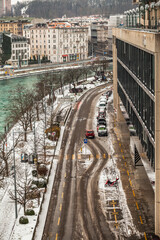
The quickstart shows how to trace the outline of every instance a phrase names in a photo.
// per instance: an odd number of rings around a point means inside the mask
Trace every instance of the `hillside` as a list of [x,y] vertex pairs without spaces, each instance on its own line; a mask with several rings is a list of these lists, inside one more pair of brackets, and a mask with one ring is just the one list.
[[18,2],[14,7],[14,12],[16,16],[22,15],[21,14],[21,9],[25,9],[25,13],[31,17],[35,17],[39,18],[40,17],[49,19],[50,18],[54,18],[61,17],[66,14],[67,17],[80,16],[96,14],[105,14],[103,15],[108,16],[111,14],[123,13],[124,11],[129,9],[132,8],[132,0],[83,0],[79,1],[71,0],[54,0],[56,1],[50,0],[49,1],[43,0],[35,0],[31,2],[27,2],[27,1],[22,3]]

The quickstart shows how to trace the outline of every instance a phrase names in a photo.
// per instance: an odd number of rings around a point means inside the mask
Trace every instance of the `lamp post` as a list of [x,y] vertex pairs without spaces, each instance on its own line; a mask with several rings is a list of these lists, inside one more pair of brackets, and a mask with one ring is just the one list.
[[18,70],[20,67],[20,61],[21,53],[19,53],[18,58]]
[[47,86],[51,87],[51,98],[52,102],[51,113],[51,126],[52,124],[52,119],[53,105],[53,84],[45,84],[44,82],[44,98],[45,96],[45,87]]
[[18,216],[17,209],[17,194],[16,179],[16,169],[15,165],[16,167],[15,160],[15,153],[14,138],[14,133],[15,133],[13,130],[13,156],[14,170],[14,185],[15,199],[15,218],[19,217]]

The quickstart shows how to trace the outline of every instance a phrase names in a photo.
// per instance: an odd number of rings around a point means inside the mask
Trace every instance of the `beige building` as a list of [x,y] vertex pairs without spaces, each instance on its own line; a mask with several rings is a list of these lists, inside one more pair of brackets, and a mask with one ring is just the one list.
[[113,31],[113,66],[114,88],[114,106],[117,111],[117,122],[121,121],[120,101],[122,102],[126,110],[140,140],[144,150],[148,157],[150,164],[155,170],[155,233],[160,236],[160,146],[160,123],[159,119],[160,113],[160,70],[159,66],[160,58],[160,33],[153,31],[145,31],[142,29],[131,29],[115,28]]
[[21,36],[23,35],[23,31],[24,25],[29,24],[30,24],[30,21],[26,20],[14,20],[14,19],[9,21],[0,19],[0,32],[5,32],[12,33],[16,35],[21,35]]
[[68,61],[86,59],[88,56],[88,28],[80,27],[71,27],[71,25],[67,23],[59,22],[51,22],[53,23],[41,24],[36,24],[32,26],[26,26],[24,29],[23,34],[26,38],[30,39],[30,54],[32,59],[34,58],[38,59],[38,58],[42,59],[46,58],[52,62],[64,62]]

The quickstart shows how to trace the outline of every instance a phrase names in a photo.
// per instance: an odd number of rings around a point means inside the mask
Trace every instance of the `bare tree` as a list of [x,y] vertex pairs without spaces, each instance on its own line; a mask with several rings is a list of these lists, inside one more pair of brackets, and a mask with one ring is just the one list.
[[0,144],[0,159],[1,163],[0,174],[2,176],[2,180],[4,176],[7,177],[9,176],[9,162],[11,155],[13,151],[13,148],[16,147],[19,142],[21,135],[20,133],[16,138],[14,142],[14,147],[13,145],[11,146],[7,146],[7,136],[6,134]]
[[100,64],[101,64],[100,60],[97,60],[93,61],[91,65],[91,70],[96,74],[94,75],[98,75],[98,73],[100,68]]
[[67,82],[68,83],[69,83],[71,89],[71,85],[70,84],[72,83],[75,89],[75,83],[77,75],[77,69],[73,68],[68,69],[65,73],[65,78]]
[[10,102],[9,111],[10,109],[9,118],[10,119],[12,119],[13,123],[16,123],[18,120],[24,131],[24,140],[27,141],[27,131],[30,126],[31,131],[32,130],[32,126],[33,114],[34,116],[32,105],[33,107],[33,93],[32,95],[31,91],[27,90],[21,86],[18,86],[15,91],[15,95],[11,95]]
[[91,71],[91,67],[87,66],[84,65],[82,69],[82,72],[85,77],[86,81],[87,79],[87,77],[90,71]]
[[23,206],[24,210],[24,215],[25,215],[27,203],[28,203],[32,200],[30,199],[39,198],[40,196],[40,192],[38,188],[37,187],[33,189],[31,187],[31,181],[29,177],[30,175],[28,170],[26,168],[24,172],[25,173],[22,173],[18,172],[17,177],[16,185],[17,189],[16,194],[17,195],[15,199],[15,195],[14,191],[10,190],[9,191],[9,195],[12,200],[17,200],[17,204],[18,203]]

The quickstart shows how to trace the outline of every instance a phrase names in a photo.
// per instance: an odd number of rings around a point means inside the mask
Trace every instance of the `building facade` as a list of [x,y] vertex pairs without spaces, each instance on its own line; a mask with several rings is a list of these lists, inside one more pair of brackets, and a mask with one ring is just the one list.
[[88,58],[88,28],[80,27],[71,27],[69,23],[56,22],[45,24],[38,24],[31,26],[25,26],[23,34],[25,37],[30,39],[30,52],[31,58],[40,59],[46,58],[52,62],[62,62],[80,60]]
[[12,34],[10,34],[11,42],[11,57],[7,62],[7,63],[13,65],[11,66],[17,67],[19,68],[23,66],[27,66],[28,64],[28,60],[30,57],[30,46],[27,39],[24,37]]
[[4,33],[0,33],[0,64],[3,65],[5,64],[7,60],[11,57],[11,39],[9,35],[8,37],[8,35]]
[[5,20],[0,20],[0,32],[12,33],[16,35],[20,35],[23,36],[23,31],[24,25],[29,24],[30,24],[30,21],[26,20],[14,20],[14,19],[9,21]]
[[160,159],[160,123],[159,119],[160,109],[160,70],[159,66],[160,56],[160,34],[157,32],[152,32],[141,30],[115,28],[113,31],[113,68],[114,90],[114,106],[117,110],[117,114],[118,122],[120,119],[120,100],[122,102],[136,131],[137,135],[141,141],[143,148],[147,155],[151,165],[155,170],[155,233],[160,236]]

